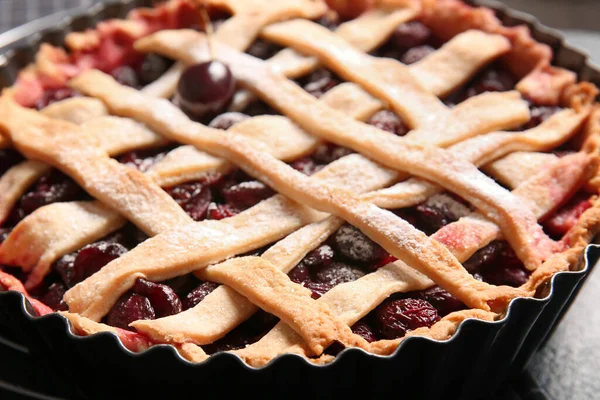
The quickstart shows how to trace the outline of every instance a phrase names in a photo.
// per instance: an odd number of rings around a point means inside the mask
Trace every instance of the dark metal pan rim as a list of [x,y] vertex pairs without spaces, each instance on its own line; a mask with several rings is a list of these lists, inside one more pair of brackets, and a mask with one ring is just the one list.
[[[194,368],[207,368],[216,363],[225,361],[234,362],[250,370],[261,370],[277,364],[283,360],[296,359],[301,366],[313,368],[331,369],[353,356],[366,357],[383,360],[392,358],[409,343],[420,341],[427,341],[440,344],[449,344],[457,340],[467,327],[473,325],[483,326],[504,325],[520,305],[536,303],[543,307],[547,304],[554,294],[556,286],[568,275],[585,276],[592,266],[589,259],[597,260],[600,253],[600,245],[588,245],[585,250],[583,268],[577,271],[560,272],[551,277],[548,294],[545,298],[517,298],[511,301],[503,318],[495,321],[486,321],[475,319],[468,319],[459,324],[456,332],[448,340],[437,340],[421,336],[407,337],[391,355],[384,356],[372,354],[357,348],[349,348],[342,351],[333,362],[323,365],[317,365],[296,354],[281,354],[262,367],[251,367],[238,356],[227,352],[217,353],[201,363],[193,363],[183,358],[171,345],[163,344],[155,345],[142,352],[134,352],[126,348],[114,333],[104,332],[86,336],[72,334],[67,318],[55,313],[40,317],[32,315],[28,310],[32,307],[22,294],[15,292],[0,292],[0,300],[19,295],[20,310],[15,310],[25,316],[29,322],[35,325],[43,324],[47,321],[60,321],[69,340],[91,346],[97,346],[102,341],[110,341],[126,354],[137,359],[145,360],[160,352],[169,352],[174,355],[174,359]],[[591,61],[588,52],[566,42],[564,35],[557,30],[544,26],[532,15],[513,10],[507,6],[494,0],[466,0],[467,3],[488,7],[495,10],[506,25],[525,24],[530,27],[536,40],[550,45],[558,52],[557,58],[561,59],[561,51],[566,53],[562,61],[570,65],[560,65],[578,72],[581,79],[589,80],[600,85],[600,68]],[[0,70],[12,67],[19,69],[23,67],[17,60],[19,53],[24,51],[34,53],[44,38],[56,34],[61,36],[73,30],[75,22],[82,19],[88,19],[89,26],[114,15],[115,9],[120,15],[133,8],[150,4],[150,0],[120,0],[93,5],[85,12],[61,18],[59,23],[50,27],[43,28],[38,32],[20,41],[21,45],[0,55]]]
[[296,358],[307,366],[326,369],[335,368],[336,364],[342,363],[347,354],[353,353],[377,359],[389,359],[395,357],[402,347],[413,341],[428,341],[440,344],[449,344],[455,340],[468,325],[493,325],[500,326],[506,324],[510,319],[514,309],[525,303],[537,303],[542,307],[549,302],[554,292],[557,281],[568,275],[585,276],[593,267],[589,260],[599,258],[590,254],[596,252],[600,256],[600,245],[592,244],[586,247],[584,255],[583,268],[576,271],[565,271],[553,275],[549,283],[549,292],[545,298],[524,297],[516,298],[511,301],[503,318],[495,321],[487,321],[470,318],[460,323],[456,331],[448,340],[438,340],[423,336],[415,336],[409,337],[402,341],[395,351],[389,355],[376,355],[359,348],[349,348],[342,350],[332,363],[320,365],[311,363],[301,356],[294,354],[282,354],[260,367],[254,367],[247,364],[237,355],[226,352],[218,353],[199,363],[190,362],[184,358],[170,344],[157,344],[141,352],[134,352],[126,348],[113,332],[103,332],[85,336],[73,334],[71,330],[70,323],[66,317],[56,313],[40,316],[33,315],[30,311],[32,308],[28,301],[23,294],[16,292],[6,292],[0,293],[0,300],[4,296],[16,295],[20,297],[20,312],[26,316],[30,323],[38,324],[51,319],[60,320],[65,331],[71,340],[83,343],[92,346],[103,337],[108,338],[123,351],[132,357],[142,360],[152,356],[152,352],[167,351],[172,353],[178,361],[196,368],[208,367],[219,358],[229,358],[229,361],[235,360],[245,367],[251,370],[258,370],[269,367],[283,358]]

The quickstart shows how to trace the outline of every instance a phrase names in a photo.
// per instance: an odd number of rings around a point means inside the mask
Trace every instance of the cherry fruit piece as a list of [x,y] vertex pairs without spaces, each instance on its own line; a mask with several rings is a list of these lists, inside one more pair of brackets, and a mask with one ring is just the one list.
[[218,61],[208,61],[187,67],[180,78],[178,84],[176,98],[183,110],[195,117],[201,117],[208,113],[216,113],[222,110],[230,101],[234,92],[235,84],[235,80],[229,68],[224,64]]
[[376,308],[376,315],[377,321],[382,337],[386,339],[394,339],[403,337],[406,333],[421,327],[430,327],[440,319],[436,310],[431,304],[424,300],[418,299],[407,298],[405,299],[398,299],[388,300]]
[[138,294],[147,297],[155,311],[157,317],[164,317],[180,313],[182,310],[182,304],[179,298],[173,289],[169,286],[148,281],[142,278],[138,278],[134,286],[133,291]]
[[129,324],[138,320],[151,320],[156,318],[155,312],[148,298],[135,293],[127,293],[121,297],[112,309],[111,309],[106,318],[107,324],[116,327],[127,330],[133,331],[133,328],[129,327]]

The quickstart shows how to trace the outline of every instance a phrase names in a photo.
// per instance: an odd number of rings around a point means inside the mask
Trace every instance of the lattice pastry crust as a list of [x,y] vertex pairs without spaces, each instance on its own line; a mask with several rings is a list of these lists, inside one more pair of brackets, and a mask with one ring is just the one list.
[[[404,338],[368,342],[349,328],[394,293],[422,290],[438,285],[470,308],[447,315],[430,328],[419,328],[407,334],[446,340],[467,317],[491,321],[502,317],[508,303],[516,297],[530,296],[555,273],[573,268],[599,226],[600,204],[596,201],[559,242],[548,237],[537,222],[552,213],[583,186],[596,192],[600,127],[600,108],[593,103],[598,90],[588,83],[577,83],[573,73],[550,66],[551,49],[534,41],[525,28],[503,28],[488,9],[473,9],[455,0],[381,1],[377,7],[331,31],[311,21],[327,11],[324,2],[307,0],[257,1],[213,0],[206,3],[227,8],[234,15],[218,28],[213,37],[168,23],[155,28],[152,11],[136,10],[128,20],[106,22],[96,30],[68,35],[66,42],[72,51],[94,51],[115,31],[133,38],[137,52],[161,54],[178,61],[163,77],[139,91],[122,85],[87,58],[67,67],[67,54],[44,45],[34,65],[23,71],[15,87],[5,90],[0,100],[1,147],[13,147],[27,158],[0,177],[0,221],[6,220],[17,201],[34,181],[54,167],[69,176],[95,200],[49,204],[20,221],[0,246],[0,263],[18,266],[28,274],[25,284],[0,270],[0,282],[5,288],[24,292],[41,284],[57,259],[101,238],[131,222],[151,237],[69,290],[64,297],[70,312],[64,312],[78,334],[114,331],[131,350],[141,350],[155,343],[172,343],[184,358],[199,362],[209,357],[200,346],[215,342],[261,309],[281,319],[262,339],[234,352],[252,365],[264,365],[281,353],[297,353],[319,364],[334,359],[324,351],[334,342],[380,354],[391,354]],[[228,65],[241,87],[229,108],[238,110],[258,98],[283,114],[253,117],[224,131],[193,122],[169,99],[184,67],[213,57]],[[305,256],[335,233],[347,221],[398,259],[359,279],[336,286],[315,301],[308,289],[292,281],[287,275]],[[196,180],[212,172],[226,173],[238,167],[279,193],[230,218],[195,222],[162,188]],[[133,333],[100,322],[122,295],[140,278],[158,282],[193,272],[200,279],[221,284],[195,307],[170,317],[132,322]],[[528,282],[518,288],[492,285],[475,279],[462,265],[476,252],[496,239],[506,240],[531,274]],[[412,66],[368,54],[383,44],[397,26],[418,17],[448,42]],[[444,191],[455,193],[477,209],[461,208],[462,217],[429,237],[389,210],[408,207],[436,199]],[[485,66],[499,57],[520,79],[515,91],[479,94],[451,108],[439,100],[459,88]],[[70,86],[87,96],[60,101],[39,111],[24,108],[32,102],[23,94],[25,89],[39,86],[39,76]],[[285,164],[310,154],[325,141],[355,150],[309,177]],[[119,163],[111,157],[130,151],[175,144],[182,144],[144,173]],[[324,66],[347,81],[317,99],[291,81]],[[382,108],[394,111],[412,130],[402,138],[363,123]],[[566,108],[535,127],[519,133],[512,131],[531,119],[526,97],[541,104],[559,104]],[[258,36],[287,47],[266,62],[243,53]],[[170,15],[195,9],[188,2],[174,0],[156,11]],[[572,140],[580,140],[581,151],[561,157],[548,152]],[[33,298],[32,303],[40,315],[53,311]],[[268,245],[268,249],[259,256],[239,256]],[[482,172],[480,168],[511,190],[506,189]]]

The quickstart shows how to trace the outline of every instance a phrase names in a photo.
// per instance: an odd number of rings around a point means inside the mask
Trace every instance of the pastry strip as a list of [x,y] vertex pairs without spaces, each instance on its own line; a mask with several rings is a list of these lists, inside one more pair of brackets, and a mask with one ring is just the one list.
[[[214,55],[230,66],[237,79],[260,95],[268,103],[278,109],[308,131],[335,143],[342,144],[395,169],[405,170],[442,185],[451,186],[451,190],[469,201],[500,224],[523,262],[535,268],[541,261],[534,248],[531,235],[541,238],[535,243],[545,247],[551,247],[550,240],[546,237],[533,216],[511,198],[510,194],[486,177],[470,164],[453,157],[448,153],[437,149],[414,146],[403,139],[343,117],[329,108],[320,107],[314,98],[280,75],[274,73],[262,62],[219,45],[213,47]],[[137,43],[151,43],[162,38],[176,38],[181,35],[199,35],[188,31],[169,32],[164,31],[144,39]],[[397,93],[399,89],[388,80],[385,85],[380,81],[378,88],[390,94]],[[376,60],[377,63],[393,64],[398,68],[400,63],[390,60]],[[420,98],[428,105],[437,104],[429,101],[429,97],[424,95]],[[364,76],[358,76],[364,86],[375,83],[365,81]],[[421,163],[422,159],[430,159],[431,163]],[[164,41],[164,46],[168,47],[173,43]],[[88,74],[75,78],[80,81]],[[366,72],[364,66],[356,70]],[[328,36],[332,43],[340,44]],[[410,84],[411,89],[420,91]],[[192,53],[202,57],[196,51]],[[161,132],[158,126],[153,127]]]

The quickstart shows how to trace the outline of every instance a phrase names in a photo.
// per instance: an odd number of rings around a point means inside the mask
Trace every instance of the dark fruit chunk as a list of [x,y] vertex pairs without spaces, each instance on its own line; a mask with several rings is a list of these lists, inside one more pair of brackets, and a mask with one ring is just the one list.
[[230,205],[216,204],[218,203],[210,202],[207,213],[207,219],[214,220],[219,220],[233,216],[239,213],[239,211]]
[[310,281],[311,277],[310,278],[310,273],[306,265],[301,262],[301,263],[292,269],[288,275],[293,282],[301,284]]
[[531,109],[531,117],[530,121],[526,125],[525,129],[530,129],[535,127],[539,125],[556,113],[562,110],[560,107],[538,106],[532,106]]
[[73,286],[76,282],[74,277],[75,273],[74,267],[73,267],[75,259],[77,255],[75,252],[71,254],[67,254],[58,259],[53,265],[52,267],[59,275],[66,286],[69,287]]
[[120,244],[116,243],[104,242],[104,241],[89,245],[80,250],[73,263],[73,273],[72,280],[65,283],[72,285],[82,281],[98,271],[107,264],[117,258],[124,254],[129,250]]
[[495,261],[500,255],[505,247],[505,242],[495,241],[479,250],[474,254],[463,264],[466,270],[472,273],[480,270],[484,265],[488,265],[494,263]]
[[172,63],[171,61],[157,54],[149,53],[144,58],[139,68],[138,75],[140,83],[146,85],[151,83],[157,80],[168,70]]
[[525,270],[523,265],[512,248],[505,242],[501,242],[503,247],[500,253],[494,261],[483,265],[479,271],[485,282],[498,286],[503,285],[517,287],[527,282],[529,273]]
[[122,296],[108,314],[106,318],[107,324],[116,327],[133,331],[134,329],[128,326],[131,323],[138,320],[152,320],[156,318],[155,312],[148,298],[135,293],[131,293]]
[[466,94],[467,98],[475,96],[485,92],[501,92],[510,90],[516,85],[516,79],[503,69],[496,69],[492,68],[485,71],[477,77],[471,86],[467,89]]
[[444,289],[438,286],[434,286],[426,290],[419,292],[418,296],[432,305],[437,309],[440,316],[445,316],[452,312],[458,311],[464,309],[465,305],[459,300]]
[[202,300],[219,286],[219,284],[212,282],[207,281],[202,283],[188,294],[182,301],[182,305],[184,310],[186,310],[194,307],[202,301]]
[[334,30],[339,26],[340,22],[336,15],[331,13],[326,13],[324,16],[314,22],[332,31]]
[[51,174],[40,178],[34,188],[23,196],[20,201],[20,206],[26,216],[41,207],[52,203],[70,201],[77,199],[82,194],[82,190],[68,177],[57,171],[53,171]]
[[51,308],[56,311],[67,311],[68,307],[66,303],[63,299],[64,294],[67,290],[67,288],[63,283],[59,282],[55,282],[49,287],[47,291],[40,299],[42,302]]
[[319,98],[325,94],[328,91],[339,84],[340,80],[334,76],[332,72],[326,69],[320,69],[315,71],[303,80],[306,82],[303,86],[304,90],[316,97]]
[[449,223],[456,221],[460,218],[468,214],[470,210],[466,207],[456,202],[448,196],[442,195],[433,197],[416,207],[417,215],[420,228],[428,234],[432,234]]
[[236,208],[242,210],[249,208],[257,204],[261,201],[273,196],[275,192],[267,186],[261,182],[253,180],[255,181],[250,181],[242,182],[224,189],[223,192],[224,197],[227,203],[230,204]]
[[326,0],[327,5],[333,10],[337,12],[342,19],[346,20],[353,19],[357,17],[366,11],[373,6],[374,2],[373,0]]
[[180,298],[184,297],[201,283],[193,274],[188,274],[173,278],[161,283],[168,286],[175,291],[175,292]]
[[376,334],[375,334],[373,329],[367,321],[363,318],[355,323],[352,327],[352,330],[354,333],[359,335],[369,342],[373,342],[377,340]]
[[321,166],[320,168],[312,158],[307,157],[297,160],[291,163],[291,167],[304,174],[309,176],[320,170]]
[[343,157],[352,153],[352,150],[334,144],[328,143],[329,144],[324,144],[318,147],[312,156],[313,160],[319,164],[327,165]]
[[66,88],[50,89],[46,90],[41,98],[36,102],[35,107],[38,111],[56,102],[64,100],[69,98],[74,97],[80,96],[80,93],[70,88],[64,87]]
[[251,117],[243,113],[235,112],[228,112],[220,115],[215,118],[210,122],[209,126],[213,128],[219,129],[226,130],[238,123],[250,118]]
[[401,118],[395,113],[387,110],[383,110],[378,112],[371,117],[367,123],[376,127],[382,130],[393,133],[399,136],[403,136],[408,133],[409,129],[403,122]]
[[365,272],[359,267],[339,262],[334,262],[334,263],[320,267],[315,271],[313,272],[314,280],[318,283],[325,283],[334,286],[343,283],[352,282],[364,276]]
[[401,62],[407,65],[410,65],[418,62],[434,52],[436,51],[433,47],[426,45],[422,45],[424,46],[415,47],[408,50],[400,59]]
[[254,41],[254,42],[247,51],[248,54],[259,59],[266,60],[274,56],[277,52],[281,50],[281,47],[275,44],[260,38]]
[[19,163],[24,160],[22,156],[17,152],[9,149],[0,149],[0,177],[9,169],[13,166]]
[[212,199],[211,188],[203,186],[200,182],[193,182],[166,189],[167,193],[183,208],[186,213],[196,221],[201,221],[206,217],[208,209]]
[[208,113],[216,113],[222,110],[230,101],[234,91],[235,85],[235,80],[229,68],[224,64],[218,61],[211,61],[192,65],[186,68],[179,80],[176,94],[177,102],[182,108],[186,112],[195,117],[200,117]]
[[436,310],[431,304],[424,300],[408,298],[404,299],[388,300],[376,308],[376,319],[382,337],[386,339],[394,339],[402,337],[407,333],[421,327],[430,327],[440,319]]
[[376,243],[374,242],[353,226],[345,224],[337,231],[333,238],[336,248],[343,257],[351,261],[359,263],[370,264],[374,263],[385,257],[387,253]]
[[334,257],[334,252],[332,248],[328,245],[324,244],[313,250],[307,254],[303,260],[303,262],[306,266],[310,268],[321,267],[330,265]]
[[126,66],[121,66],[114,69],[111,73],[115,80],[121,84],[127,86],[134,88],[137,88],[139,85],[138,79],[135,71],[132,67]]
[[158,318],[164,317],[180,313],[182,310],[182,304],[179,298],[173,289],[168,286],[151,282],[142,278],[138,278],[133,288],[133,291],[138,294],[148,298]]
[[431,31],[423,23],[416,21],[412,21],[398,26],[392,36],[392,43],[397,47],[403,50],[407,50],[419,46],[421,46],[427,43],[431,36]]
[[128,165],[142,172],[146,172],[154,165],[164,158],[168,151],[159,150],[155,149],[145,150],[133,151],[123,154],[118,157],[118,161],[123,164]]
[[312,293],[311,297],[315,300],[319,299],[320,297],[333,288],[333,285],[332,285],[328,283],[318,282],[314,282],[311,281],[303,283],[305,287],[312,291]]

